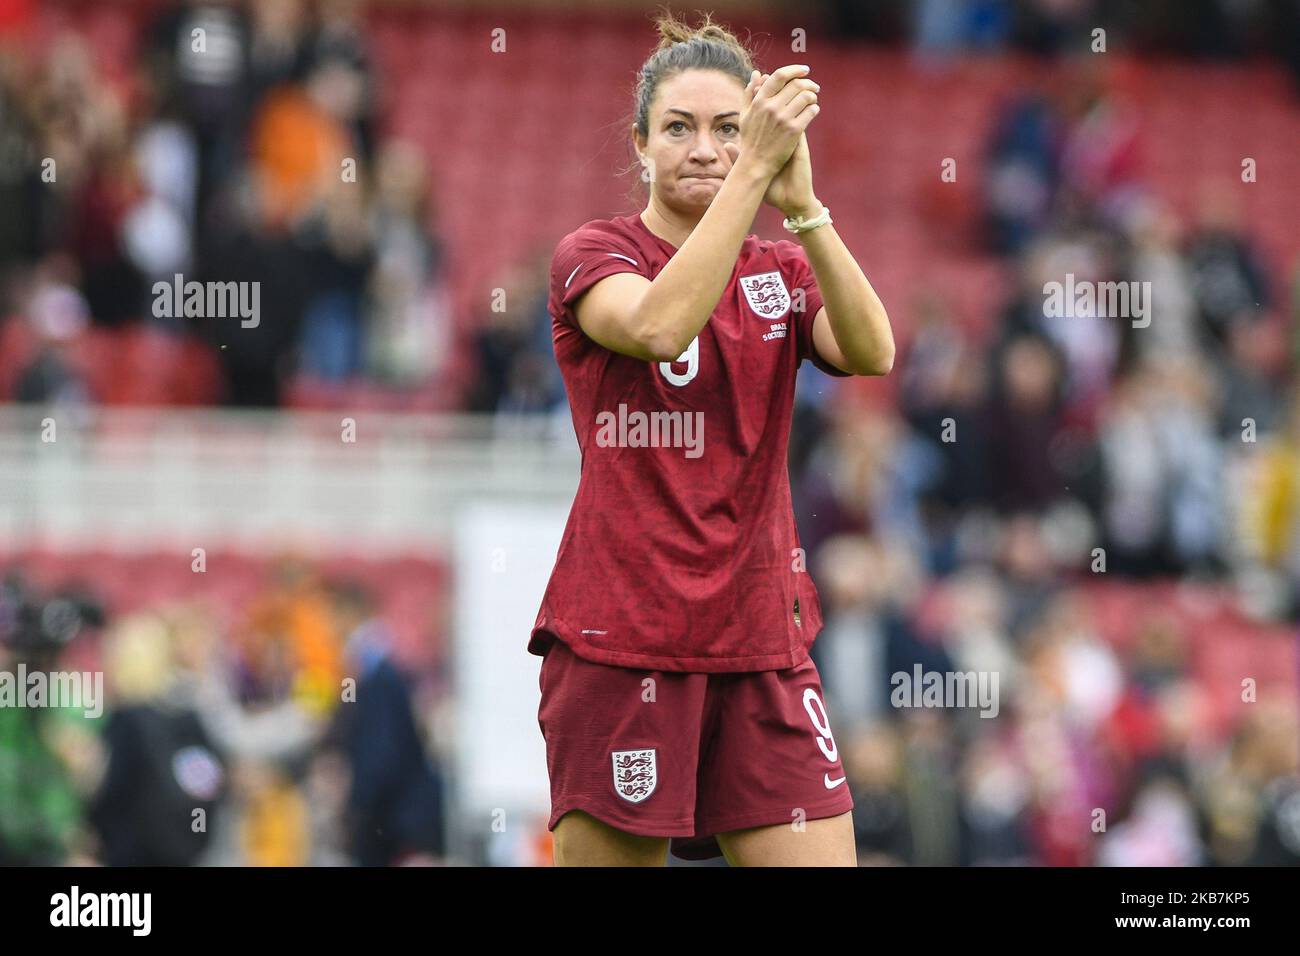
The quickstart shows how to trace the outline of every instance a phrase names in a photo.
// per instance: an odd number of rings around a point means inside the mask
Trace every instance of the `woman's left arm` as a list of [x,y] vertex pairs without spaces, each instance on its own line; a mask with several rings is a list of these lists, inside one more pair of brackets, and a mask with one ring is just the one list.
[[[856,261],[834,229],[833,224],[828,223],[796,236],[805,251],[823,299],[823,306],[814,318],[813,342],[819,356],[842,371],[857,375],[884,375],[892,369],[895,352],[892,331],[885,308]],[[802,216],[809,218],[820,213],[822,205],[814,200],[810,205],[785,212],[790,217]]]
[[[829,223],[797,235],[812,268],[824,304],[813,319],[813,344],[820,357],[841,370],[855,375],[884,375],[892,369],[895,351],[893,338],[886,310],[854,258]],[[772,180],[764,197],[764,202],[780,210],[787,218],[812,217],[819,214],[823,208],[813,189],[810,152],[805,131],[786,164]],[[734,162],[739,153],[728,152]]]

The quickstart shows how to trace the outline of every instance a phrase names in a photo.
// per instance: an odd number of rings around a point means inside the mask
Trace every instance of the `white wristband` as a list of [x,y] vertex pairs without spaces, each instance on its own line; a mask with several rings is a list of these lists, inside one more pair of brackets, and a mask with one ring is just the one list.
[[792,233],[797,234],[809,231],[820,226],[834,222],[830,216],[829,207],[823,205],[821,212],[814,217],[806,219],[802,216],[793,218],[785,218],[783,224],[785,229]]

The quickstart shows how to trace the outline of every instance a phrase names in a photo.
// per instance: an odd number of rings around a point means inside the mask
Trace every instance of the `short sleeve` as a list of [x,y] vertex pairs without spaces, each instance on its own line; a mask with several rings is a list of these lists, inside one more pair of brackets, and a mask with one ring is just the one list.
[[585,226],[566,236],[558,245],[553,258],[551,272],[551,312],[560,322],[578,328],[572,304],[599,281],[613,274],[628,272],[646,276],[647,268],[642,256],[630,240],[605,230]]
[[824,305],[811,265],[802,246],[795,242],[781,240],[776,245],[777,256],[784,276],[789,280],[792,299],[791,314],[799,360],[809,360],[820,370],[832,376],[846,377],[850,374],[825,361],[817,354],[813,339],[813,328],[816,315]]

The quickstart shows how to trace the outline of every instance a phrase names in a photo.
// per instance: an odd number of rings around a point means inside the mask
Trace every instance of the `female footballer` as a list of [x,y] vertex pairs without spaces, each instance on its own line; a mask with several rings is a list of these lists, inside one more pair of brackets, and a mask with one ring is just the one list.
[[[723,856],[733,865],[856,865],[851,798],[809,648],[823,623],[817,592],[806,571],[793,516],[787,462],[796,370],[805,358],[830,375],[882,375],[891,369],[895,349],[886,311],[814,194],[806,130],[818,114],[818,87],[803,64],[761,74],[735,36],[709,19],[695,30],[668,14],[657,21],[662,41],[640,71],[631,140],[651,182],[647,206],[639,214],[588,222],[561,240],[553,257],[549,304],[554,342],[582,455],[581,479],[528,649],[541,656],[539,724],[546,742],[556,865],[664,865],[669,849],[683,859]],[[795,239],[771,242],[748,233],[762,202],[781,210]]]

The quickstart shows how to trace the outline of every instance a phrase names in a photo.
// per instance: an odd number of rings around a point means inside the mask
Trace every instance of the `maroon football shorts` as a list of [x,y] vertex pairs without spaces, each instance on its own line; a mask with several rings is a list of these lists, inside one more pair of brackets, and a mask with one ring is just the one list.
[[722,855],[713,834],[746,828],[836,816],[852,809],[853,803],[824,705],[818,672],[811,658],[787,670],[712,674],[637,669],[606,665],[579,658],[563,641],[555,640],[541,663],[539,722],[546,744],[552,808],[547,828],[553,830],[565,813],[576,808],[618,829],[637,835],[671,837],[672,854],[684,859],[705,859]]

